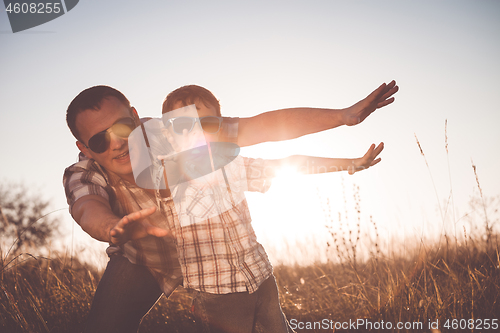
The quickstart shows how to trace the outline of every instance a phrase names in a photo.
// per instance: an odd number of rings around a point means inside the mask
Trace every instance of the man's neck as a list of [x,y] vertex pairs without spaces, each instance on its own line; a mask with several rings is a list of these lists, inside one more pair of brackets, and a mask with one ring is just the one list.
[[[141,187],[136,184],[136,182],[132,172],[131,174],[124,175],[120,175],[120,178],[135,186]],[[169,190],[168,188],[166,189],[159,190],[160,194],[160,196],[165,198],[171,196],[170,188]],[[155,191],[156,190],[150,189],[144,189],[145,191],[150,193],[150,194],[154,195]]]
[[124,175],[120,175],[119,177],[128,182],[131,184],[138,186],[137,185],[134,178],[133,173],[129,173],[131,174]]

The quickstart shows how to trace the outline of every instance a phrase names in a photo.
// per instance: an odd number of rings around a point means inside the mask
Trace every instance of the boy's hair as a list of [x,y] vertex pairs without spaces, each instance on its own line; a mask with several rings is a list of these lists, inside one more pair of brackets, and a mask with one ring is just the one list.
[[213,106],[216,110],[216,115],[220,117],[221,115],[219,102],[211,92],[205,88],[195,85],[188,85],[179,88],[175,90],[168,94],[163,103],[162,109],[162,113],[165,113],[174,110],[174,105],[179,101],[183,102],[183,106],[187,106],[193,104],[197,101],[201,101],[205,106]]
[[89,109],[98,111],[100,109],[102,101],[106,98],[111,97],[115,97],[128,108],[131,108],[129,100],[119,91],[109,86],[101,85],[88,88],[79,93],[72,101],[68,107],[66,114],[66,119],[68,127],[76,139],[80,141],[78,129],[76,127],[76,118],[79,113]]

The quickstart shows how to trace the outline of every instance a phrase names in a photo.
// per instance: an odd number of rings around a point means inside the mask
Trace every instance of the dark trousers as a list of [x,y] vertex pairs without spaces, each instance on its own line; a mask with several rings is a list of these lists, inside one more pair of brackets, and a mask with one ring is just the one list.
[[157,282],[147,268],[143,266],[130,263],[128,259],[120,255],[112,255],[110,259],[96,291],[88,317],[84,333],[136,333],[142,319],[148,312],[156,302],[162,294]]
[[213,294],[197,291],[193,291],[194,297],[194,314],[199,327],[199,332],[208,333],[286,333],[293,332],[280,307],[279,296],[274,276],[273,275],[264,281],[254,293],[243,292],[226,294]]

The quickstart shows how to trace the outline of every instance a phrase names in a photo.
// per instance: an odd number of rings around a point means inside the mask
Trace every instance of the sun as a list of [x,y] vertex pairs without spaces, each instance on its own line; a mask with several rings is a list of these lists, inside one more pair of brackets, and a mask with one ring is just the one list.
[[320,194],[318,190],[321,184],[325,185],[325,175],[305,175],[292,166],[286,164],[276,171],[269,190],[265,194],[248,192],[246,195],[249,203],[253,226],[260,240],[275,249],[283,249],[279,253],[286,256],[290,248],[294,247],[297,242],[303,243],[308,239],[316,235],[324,234],[324,216]]
[[289,165],[285,165],[275,170],[275,177],[274,182],[279,181],[277,182],[286,181],[290,181],[290,180],[302,175],[298,170],[296,167]]

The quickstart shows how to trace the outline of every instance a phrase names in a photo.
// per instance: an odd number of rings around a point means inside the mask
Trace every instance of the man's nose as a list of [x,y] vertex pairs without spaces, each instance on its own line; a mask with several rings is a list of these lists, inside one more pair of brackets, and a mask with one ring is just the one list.
[[110,134],[110,149],[115,150],[122,148],[123,146],[127,141],[128,140],[119,136],[118,136],[112,132]]

